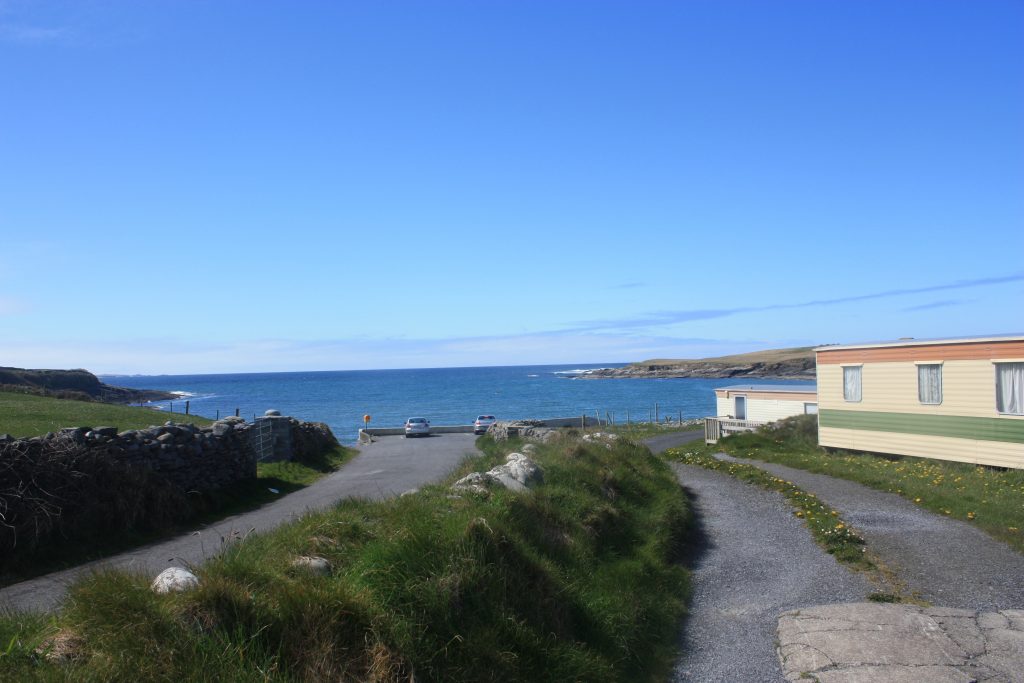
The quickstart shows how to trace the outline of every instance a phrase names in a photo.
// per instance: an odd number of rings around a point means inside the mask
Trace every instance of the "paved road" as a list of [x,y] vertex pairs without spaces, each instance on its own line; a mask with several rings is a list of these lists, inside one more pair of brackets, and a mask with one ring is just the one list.
[[441,479],[468,456],[478,455],[472,434],[445,434],[407,440],[403,437],[378,437],[374,443],[360,446],[360,453],[342,468],[312,485],[256,510],[226,518],[190,533],[67,570],[12,585],[0,590],[0,609],[49,611],[57,608],[69,585],[81,574],[98,568],[113,567],[155,575],[167,567],[197,564],[218,552],[224,540],[235,534],[269,530],[308,511],[325,508],[344,498],[382,499]]

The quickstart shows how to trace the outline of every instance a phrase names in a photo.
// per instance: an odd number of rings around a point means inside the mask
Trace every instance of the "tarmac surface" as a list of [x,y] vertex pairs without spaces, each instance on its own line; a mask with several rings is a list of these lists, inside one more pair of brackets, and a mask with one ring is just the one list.
[[345,498],[382,499],[442,479],[467,457],[478,455],[473,434],[445,434],[407,439],[401,436],[375,438],[374,442],[358,446],[359,454],[337,471],[311,485],[255,510],[226,518],[182,535],[69,569],[11,585],[0,590],[0,609],[20,611],[51,611],[58,608],[68,586],[85,573],[105,568],[118,568],[154,576],[168,567],[195,565],[218,553],[225,542],[250,533],[270,530],[309,511],[326,508]]

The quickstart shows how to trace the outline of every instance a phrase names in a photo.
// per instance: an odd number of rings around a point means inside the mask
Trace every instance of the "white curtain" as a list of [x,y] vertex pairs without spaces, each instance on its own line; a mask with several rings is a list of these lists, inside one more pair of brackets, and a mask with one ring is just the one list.
[[862,368],[859,365],[854,367],[843,367],[843,374],[844,398],[846,401],[857,402],[861,400],[861,372]]
[[1024,415],[1024,363],[996,363],[996,395],[998,412],[1007,414]]
[[926,365],[918,365],[918,376],[919,402],[926,404],[938,404],[942,402],[942,365],[936,364],[928,364]]

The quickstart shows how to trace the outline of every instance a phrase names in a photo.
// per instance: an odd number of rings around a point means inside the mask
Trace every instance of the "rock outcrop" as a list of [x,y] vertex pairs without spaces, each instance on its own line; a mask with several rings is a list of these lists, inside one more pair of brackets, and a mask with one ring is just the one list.
[[35,369],[25,369],[9,367],[0,367],[0,390],[40,395],[58,398],[116,403],[134,403],[146,401],[169,400],[179,399],[177,395],[162,391],[140,390],[114,386],[103,383],[93,374],[83,369],[63,370]]
[[620,368],[602,368],[586,371],[576,376],[580,379],[640,378],[764,378],[814,380],[816,376],[815,354],[811,348],[795,348],[694,360],[663,360],[634,363]]
[[546,426],[544,422],[533,420],[521,420],[517,421],[498,421],[488,428],[487,434],[497,441],[504,441],[516,437],[538,441],[544,443],[555,437],[557,430]]
[[459,480],[452,485],[452,489],[456,491],[467,491],[479,494],[487,494],[490,484],[496,484],[513,491],[520,492],[526,491],[531,487],[543,482],[543,472],[539,466],[524,454],[520,453],[512,453],[507,456],[506,463],[493,468],[485,473],[475,472]]

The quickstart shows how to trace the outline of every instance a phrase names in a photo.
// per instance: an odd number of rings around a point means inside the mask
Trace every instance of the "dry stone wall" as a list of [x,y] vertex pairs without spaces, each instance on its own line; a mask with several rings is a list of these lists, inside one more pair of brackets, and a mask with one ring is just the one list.
[[[254,427],[240,418],[230,417],[205,427],[170,422],[145,429],[118,432],[115,427],[81,427],[65,429],[41,437],[17,439],[0,434],[0,575],[6,562],[37,547],[62,543],[68,539],[93,537],[111,531],[159,529],[187,521],[210,501],[215,501],[219,490],[257,475],[257,458],[251,437]],[[338,443],[326,425],[281,418],[290,429],[288,459],[315,456]]]
[[[87,450],[91,456],[104,457],[125,468],[150,470],[163,476],[171,483],[186,491],[212,491],[240,480],[256,476],[256,461],[247,436],[250,426],[241,418],[230,417],[206,427],[171,422],[145,429],[119,432],[113,427],[81,427],[64,429],[41,437],[25,439],[0,438],[0,478],[9,460],[18,456],[27,457],[41,463],[52,460],[54,455]],[[0,486],[7,482],[0,479]]]

